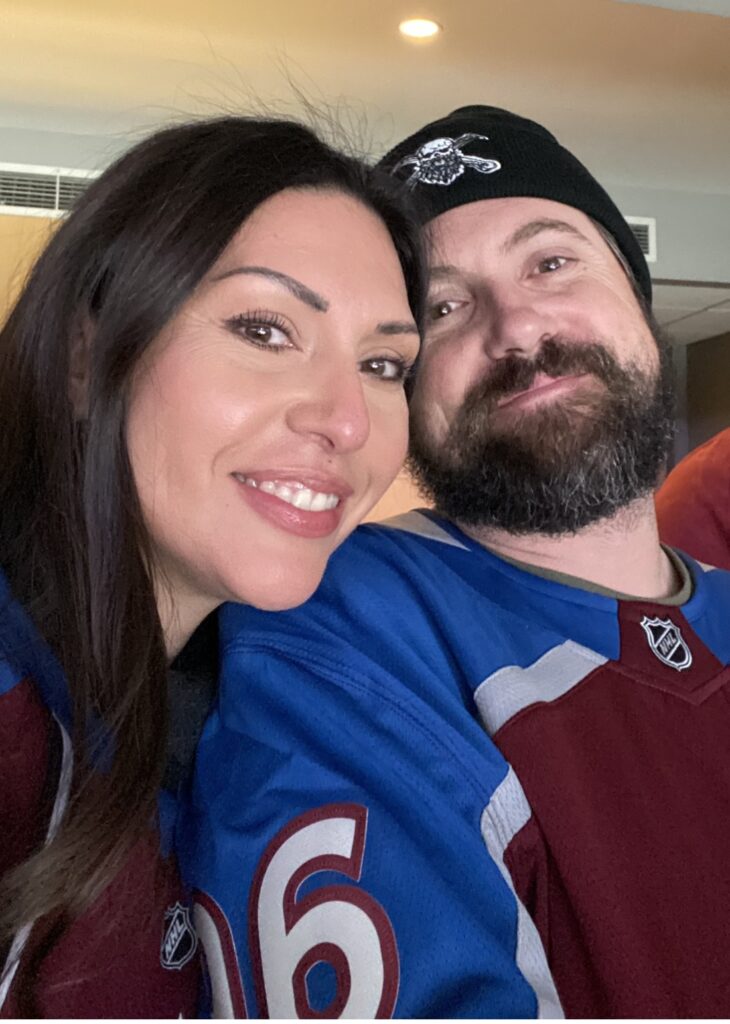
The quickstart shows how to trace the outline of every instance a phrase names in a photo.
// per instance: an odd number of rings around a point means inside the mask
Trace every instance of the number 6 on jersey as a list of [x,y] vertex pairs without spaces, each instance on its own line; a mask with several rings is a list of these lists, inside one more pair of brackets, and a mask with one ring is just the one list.
[[[280,1018],[390,1017],[395,1007],[399,980],[399,964],[396,942],[391,924],[380,903],[352,884],[325,885],[298,896],[301,885],[318,871],[339,872],[357,883],[361,875],[367,827],[367,808],[357,804],[330,804],[301,815],[283,828],[267,849],[259,865],[252,887],[250,909],[250,940],[261,1016]],[[327,1006],[313,1006],[310,997],[310,974],[317,965],[328,965],[328,974],[334,977],[333,994]]]

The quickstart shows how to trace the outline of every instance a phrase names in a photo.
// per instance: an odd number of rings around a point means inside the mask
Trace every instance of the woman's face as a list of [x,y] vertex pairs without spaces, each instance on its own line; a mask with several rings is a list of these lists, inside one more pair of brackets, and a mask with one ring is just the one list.
[[402,377],[417,355],[418,339],[397,255],[384,224],[358,201],[338,191],[286,190],[265,201],[246,221],[191,298],[148,349],[133,382],[126,434],[133,471],[160,576],[166,578],[180,624],[194,623],[224,599],[245,602],[266,609],[283,609],[305,601],[318,586],[329,556],[382,495],[402,464],[407,444],[407,413]]

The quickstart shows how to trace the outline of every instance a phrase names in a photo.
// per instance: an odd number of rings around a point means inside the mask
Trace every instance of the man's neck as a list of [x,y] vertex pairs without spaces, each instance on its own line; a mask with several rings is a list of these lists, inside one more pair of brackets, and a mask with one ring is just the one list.
[[458,524],[465,533],[495,553],[508,559],[547,570],[565,574],[618,593],[653,600],[671,597],[682,586],[676,570],[660,544],[652,497],[636,502],[611,518],[585,528],[576,534],[559,537],[538,534],[516,535],[500,529],[476,527]]

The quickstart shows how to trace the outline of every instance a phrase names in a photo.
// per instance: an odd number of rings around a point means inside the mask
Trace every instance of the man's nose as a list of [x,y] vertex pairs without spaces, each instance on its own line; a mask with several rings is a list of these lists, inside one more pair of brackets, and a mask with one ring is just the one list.
[[516,355],[525,358],[534,357],[545,339],[553,334],[553,326],[550,316],[532,296],[514,291],[494,295],[489,323],[486,331],[485,346],[491,359],[498,360],[510,355]]

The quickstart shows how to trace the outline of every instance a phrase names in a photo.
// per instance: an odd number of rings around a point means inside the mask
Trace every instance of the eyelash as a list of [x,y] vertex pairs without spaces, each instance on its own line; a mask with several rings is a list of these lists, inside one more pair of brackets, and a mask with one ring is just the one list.
[[[246,341],[259,348],[279,354],[288,346],[272,344],[266,341],[248,336],[244,333],[246,329],[254,327],[269,327],[279,330],[290,340],[291,332],[286,322],[278,314],[267,311],[259,310],[233,316],[225,321],[226,326],[236,333],[243,336]],[[412,372],[414,364],[402,358],[388,355],[372,357],[361,362],[361,367],[374,366],[374,364],[391,363],[397,367],[395,377],[384,377],[377,373],[369,374],[374,377],[390,383],[403,383]]]
[[369,374],[372,376],[387,383],[399,384],[404,383],[411,373],[413,369],[413,363],[408,362],[402,358],[394,356],[377,356],[364,360],[360,364],[361,368],[370,365],[388,363],[393,364],[396,368],[396,375],[392,377],[385,377],[377,373]]
[[288,346],[273,344],[269,341],[252,337],[244,333],[247,329],[259,327],[272,328],[281,331],[291,342],[291,331],[287,323],[277,314],[269,311],[257,310],[233,316],[225,321],[227,327],[244,338],[249,343],[259,348],[278,353],[284,350]]
[[[468,300],[464,299],[444,299],[429,304],[428,311],[428,320],[430,325],[435,325],[453,315],[466,306]],[[445,308],[446,312],[442,312]]]
[[[556,273],[575,261],[573,258],[556,254],[540,259],[537,266],[538,273]],[[544,265],[554,261],[559,261],[560,265],[556,268],[549,270],[542,271],[541,269]]]

